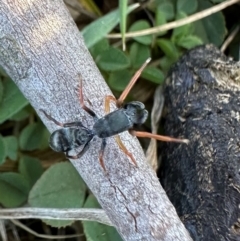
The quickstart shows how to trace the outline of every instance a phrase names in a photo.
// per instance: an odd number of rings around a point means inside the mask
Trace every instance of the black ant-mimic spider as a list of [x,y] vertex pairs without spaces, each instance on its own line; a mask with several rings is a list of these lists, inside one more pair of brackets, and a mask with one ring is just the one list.
[[[95,122],[92,129],[86,127],[79,121],[67,123],[60,123],[41,109],[41,110],[49,120],[53,121],[57,125],[62,127],[51,134],[49,142],[51,148],[57,152],[64,152],[67,158],[74,159],[80,158],[89,149],[91,141],[95,135],[102,139],[101,149],[99,155],[100,164],[105,172],[106,170],[103,159],[104,152],[106,145],[106,138],[117,135],[116,140],[119,146],[123,151],[127,155],[131,158],[132,162],[137,166],[137,164],[133,156],[126,148],[122,142],[118,134],[128,130],[133,136],[152,138],[163,141],[184,143],[188,143],[188,140],[184,139],[178,139],[170,137],[152,134],[153,133],[134,131],[133,126],[143,124],[146,120],[148,116],[148,112],[142,102],[134,101],[127,103],[123,105],[123,102],[143,70],[150,61],[150,57],[135,74],[124,91],[123,92],[117,101],[114,96],[107,96],[105,103],[105,110],[108,114],[101,118],[98,118],[96,114],[84,104],[82,89],[82,79],[80,78],[79,96],[81,107],[90,115],[94,118]],[[74,150],[83,145],[83,148],[77,155],[73,156],[69,155],[70,151]],[[110,101],[114,101],[119,109],[109,113],[110,109]]]

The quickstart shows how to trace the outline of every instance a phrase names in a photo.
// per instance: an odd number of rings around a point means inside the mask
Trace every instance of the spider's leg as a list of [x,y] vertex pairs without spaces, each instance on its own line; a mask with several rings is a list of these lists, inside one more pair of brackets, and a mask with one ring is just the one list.
[[106,170],[103,158],[104,154],[104,152],[106,145],[106,138],[103,138],[102,141],[101,148],[99,154],[99,158],[100,164],[106,173]]
[[122,106],[123,102],[134,85],[144,69],[151,60],[151,58],[148,58],[145,62],[135,74],[132,78],[127,86],[117,101],[117,105],[118,107]]
[[133,135],[138,137],[151,138],[162,141],[169,142],[175,142],[188,144],[189,142],[189,140],[187,139],[181,139],[165,136],[154,134],[147,132],[143,132],[131,130],[128,131]]
[[61,123],[48,114],[42,109],[39,110],[44,113],[44,114],[48,119],[52,121],[57,125],[63,127],[64,127],[64,123]]
[[[134,158],[132,154],[132,153],[129,152],[121,140],[119,135],[116,135],[115,137],[115,141],[116,141],[119,147],[126,155],[130,157],[130,158],[134,164],[136,167],[137,165],[136,160]],[[107,97],[106,95],[105,102],[105,112],[108,113],[110,112],[110,101],[114,101],[116,104],[117,100],[116,101],[115,97],[108,95]]]
[[129,156],[129,157],[134,164],[136,167],[137,165],[136,161],[135,159],[132,154],[133,153],[130,153],[122,142],[119,135],[116,135],[115,138],[116,141],[122,151],[128,156]]
[[115,102],[116,105],[117,101],[115,97],[110,95],[107,95],[105,98],[105,112],[108,114],[110,111],[110,103],[111,101]]
[[66,157],[72,159],[78,159],[82,157],[89,148],[90,146],[91,141],[90,143],[90,141],[86,143],[83,148],[77,155],[73,156],[69,155],[68,152],[65,153]]
[[94,111],[93,111],[84,104],[84,101],[82,89],[82,79],[80,75],[80,79],[79,92],[79,98],[81,107],[96,120],[98,119],[98,118]]
[[74,126],[78,127],[82,127],[87,128],[81,123],[83,122],[78,121],[76,122],[71,122],[63,124],[63,127],[74,127]]
[[65,127],[74,127],[72,126],[84,127],[82,123],[80,122],[75,122],[65,123],[61,123],[48,114],[42,109],[39,110],[44,113],[44,114],[47,118],[55,123],[55,124],[64,128]]

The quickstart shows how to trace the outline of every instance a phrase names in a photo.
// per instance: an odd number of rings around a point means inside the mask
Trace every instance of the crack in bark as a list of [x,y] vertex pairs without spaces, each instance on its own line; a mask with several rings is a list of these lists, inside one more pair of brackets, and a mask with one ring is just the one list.
[[[129,209],[123,202],[121,202],[124,206],[129,214],[133,217],[135,230],[137,233],[138,231],[136,217],[134,215]],[[109,182],[110,182],[112,187],[114,188],[116,194],[117,192],[117,190],[121,193],[125,200],[127,200],[127,198],[124,194],[118,187],[114,185],[110,178],[108,178]]]

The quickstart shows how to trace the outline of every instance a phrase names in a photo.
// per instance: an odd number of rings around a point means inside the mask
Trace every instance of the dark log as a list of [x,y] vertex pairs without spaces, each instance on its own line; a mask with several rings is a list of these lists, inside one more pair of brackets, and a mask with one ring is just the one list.
[[[112,94],[102,77],[87,49],[80,33],[62,1],[54,0],[1,0],[0,5],[0,64],[6,71],[29,101],[51,132],[59,128],[42,113],[41,108],[61,123],[77,121],[81,121],[86,126],[91,128],[93,124],[93,118],[80,107],[78,90],[79,84],[79,76],[82,76],[84,100],[96,113],[100,117],[104,116],[104,96]],[[109,218],[124,240],[173,241],[191,241],[190,236],[178,217],[174,208],[163,190],[155,173],[147,163],[143,152],[136,138],[126,132],[121,134],[122,140],[129,151],[133,154],[138,166],[133,165],[126,154],[124,154],[116,143],[113,137],[107,139],[107,146],[104,154],[105,172],[99,162],[99,152],[102,140],[96,138],[87,153],[80,159],[71,161],[74,166],[96,197]]]
[[211,45],[197,47],[190,51],[179,60],[172,68],[166,82],[165,95],[166,111],[165,134],[176,137],[184,137],[190,140],[190,145],[175,145],[171,143],[165,144],[162,156],[161,179],[163,185],[178,214],[195,241],[235,241],[240,240],[240,124],[240,87],[239,83],[240,71],[240,63],[234,61],[223,54],[215,47]]

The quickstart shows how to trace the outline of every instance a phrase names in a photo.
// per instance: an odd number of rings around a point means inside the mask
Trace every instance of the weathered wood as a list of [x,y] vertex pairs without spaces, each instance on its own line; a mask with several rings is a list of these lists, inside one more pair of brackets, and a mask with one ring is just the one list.
[[[86,47],[80,33],[64,5],[62,1],[56,0],[0,0],[0,63],[15,82],[43,120],[51,132],[59,127],[49,121],[39,110],[40,108],[45,110],[60,122],[66,122],[80,120],[87,126],[92,127],[93,119],[80,108],[77,89],[80,74],[83,80],[83,94],[92,104],[91,108],[100,116],[104,116],[104,96],[109,95],[110,91],[99,72]],[[144,154],[137,140],[127,133],[122,133],[121,137],[128,150],[132,152],[139,166],[134,166],[131,161],[119,148],[113,138],[109,138],[104,158],[107,173],[105,173],[99,163],[98,156],[101,142],[96,137],[89,150],[80,160],[71,161],[94,194],[114,225],[125,240],[144,240],[151,241],[155,240],[176,241],[192,240],[178,217],[174,208],[169,201],[154,172],[145,161]]]
[[240,240],[240,133],[240,63],[233,61],[225,56],[214,46],[210,45],[195,48],[182,57],[173,67],[168,77],[165,90],[166,116],[165,130],[167,135],[181,136],[190,140],[190,145],[177,147],[171,144],[164,145],[162,172],[162,183],[170,199],[176,208],[179,215],[194,240],[199,241],[233,241]]

